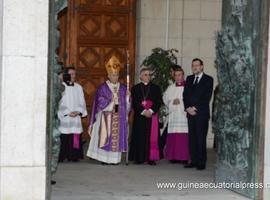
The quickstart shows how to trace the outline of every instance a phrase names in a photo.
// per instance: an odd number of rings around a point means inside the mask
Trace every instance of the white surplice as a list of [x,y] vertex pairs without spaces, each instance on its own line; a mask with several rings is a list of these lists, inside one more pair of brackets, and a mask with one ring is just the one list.
[[[163,96],[163,100],[168,109],[168,114],[169,112],[168,119],[168,134],[173,133],[188,133],[188,126],[186,114],[184,107],[183,98],[183,94],[184,86],[178,86],[174,83],[168,87]],[[180,104],[176,105],[173,105],[173,101],[177,98],[180,100]]]
[[[62,83],[65,87],[62,98],[61,99],[59,104],[58,117],[60,121],[59,131],[63,134],[75,134],[73,133],[79,134],[83,132],[82,122],[81,121],[81,117],[83,117],[87,116],[87,112],[85,100],[83,90],[81,86],[77,83],[74,83],[74,86],[67,86],[66,83]],[[74,111],[80,112],[82,116],[71,117],[68,115],[72,112],[76,112]]]
[[119,98],[115,92],[114,94],[114,88],[116,87],[118,92],[119,90],[120,83],[114,84],[109,81],[106,81],[106,83],[109,87],[112,92],[113,96],[111,103],[103,110],[97,114],[95,123],[93,125],[92,129],[91,138],[89,146],[87,153],[87,156],[102,162],[114,164],[122,162],[121,161],[121,152],[112,152],[106,151],[98,147],[99,145],[99,133],[101,121],[101,116],[103,111],[113,111],[114,105],[114,104],[118,104]]

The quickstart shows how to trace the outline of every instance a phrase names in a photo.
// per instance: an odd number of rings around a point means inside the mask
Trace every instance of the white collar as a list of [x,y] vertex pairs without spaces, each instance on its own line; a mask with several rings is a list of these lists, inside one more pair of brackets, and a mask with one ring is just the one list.
[[105,81],[107,82],[107,84],[114,86],[118,86],[119,84],[119,82],[115,83],[113,83],[109,80]]
[[[194,77],[194,82],[193,82],[193,85],[195,83],[196,80],[197,79],[197,83],[199,83],[204,73],[202,72],[200,74],[196,75],[194,73],[195,77]],[[198,79],[197,78],[198,78]]]
[[148,82],[149,83],[146,82],[140,81],[146,86],[150,83]]
[[[62,84],[68,87],[68,84],[67,86],[66,82],[62,81]],[[78,83],[74,82],[73,85],[74,86]]]
[[204,72],[199,73],[201,74],[195,75],[195,79],[197,76],[200,80],[202,76],[203,76]]

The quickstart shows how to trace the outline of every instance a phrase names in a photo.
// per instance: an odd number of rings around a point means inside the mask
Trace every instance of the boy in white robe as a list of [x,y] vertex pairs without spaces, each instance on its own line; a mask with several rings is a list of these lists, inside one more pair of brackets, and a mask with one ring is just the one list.
[[75,68],[71,67],[67,67],[63,76],[64,80],[63,84],[65,87],[62,98],[59,105],[58,116],[60,121],[59,130],[61,133],[61,146],[59,158],[59,161],[62,162],[65,160],[76,162],[83,157],[81,139],[80,135],[83,131],[82,123],[81,118],[87,116],[87,112],[85,100],[83,90],[81,86],[76,82],[76,73]]

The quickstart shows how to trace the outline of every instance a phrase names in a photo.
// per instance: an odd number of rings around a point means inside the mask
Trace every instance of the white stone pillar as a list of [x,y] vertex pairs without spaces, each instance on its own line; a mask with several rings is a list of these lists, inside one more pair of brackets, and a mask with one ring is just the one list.
[[0,200],[44,200],[46,191],[46,123],[47,101],[47,77],[48,33],[49,0],[1,0],[0,3],[0,60],[0,106],[0,172],[1,170],[0,179]]

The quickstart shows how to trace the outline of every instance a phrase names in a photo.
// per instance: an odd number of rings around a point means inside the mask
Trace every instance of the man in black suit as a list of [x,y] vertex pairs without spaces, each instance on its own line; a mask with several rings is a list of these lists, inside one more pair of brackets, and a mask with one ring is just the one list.
[[192,168],[196,167],[199,171],[205,169],[207,157],[206,146],[206,142],[208,129],[208,125],[210,117],[210,110],[209,106],[213,90],[213,78],[203,72],[204,68],[203,62],[200,58],[196,58],[192,60],[192,68],[193,74],[187,77],[185,86],[183,94],[184,106],[187,113],[189,133],[189,146],[191,158],[191,163],[185,166],[185,168]]

